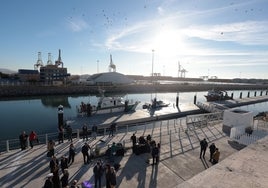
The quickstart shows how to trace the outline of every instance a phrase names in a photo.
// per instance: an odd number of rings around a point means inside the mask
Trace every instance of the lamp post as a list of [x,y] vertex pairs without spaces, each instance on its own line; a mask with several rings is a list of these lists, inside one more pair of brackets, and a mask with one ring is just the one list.
[[152,81],[153,83],[153,79],[154,65],[154,49],[152,49]]
[[99,60],[97,60],[97,73],[99,73]]

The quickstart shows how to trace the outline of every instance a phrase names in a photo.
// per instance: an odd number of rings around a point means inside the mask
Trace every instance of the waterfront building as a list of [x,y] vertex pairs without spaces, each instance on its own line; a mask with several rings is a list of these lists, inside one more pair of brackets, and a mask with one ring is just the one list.
[[41,66],[40,69],[40,81],[47,85],[61,85],[65,84],[68,76],[70,76],[71,75],[67,73],[67,68],[65,68],[63,67],[63,63],[61,59],[61,51],[59,48],[59,54],[58,58],[55,62],[55,64],[52,64],[51,58],[51,54],[49,53],[48,61],[46,66]]
[[20,81],[25,82],[37,82],[41,79],[40,78],[38,70],[21,69],[20,69],[18,71],[18,77]]

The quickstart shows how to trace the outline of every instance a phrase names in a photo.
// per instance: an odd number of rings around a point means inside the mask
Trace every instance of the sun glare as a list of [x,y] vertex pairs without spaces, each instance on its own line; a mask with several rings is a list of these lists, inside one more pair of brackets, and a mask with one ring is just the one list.
[[181,36],[179,32],[175,30],[162,30],[155,36],[154,40],[153,47],[156,51],[158,51],[158,55],[170,57],[171,56],[175,56],[180,54],[180,51],[182,51],[185,45]]

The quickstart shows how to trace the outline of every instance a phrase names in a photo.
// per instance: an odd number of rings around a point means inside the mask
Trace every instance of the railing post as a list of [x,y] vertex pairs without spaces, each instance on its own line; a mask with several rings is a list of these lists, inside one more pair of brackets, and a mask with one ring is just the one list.
[[49,135],[45,134],[45,140],[46,146],[48,143],[48,136]]
[[79,136],[80,132],[78,128],[77,131],[77,139],[80,139],[80,134]]
[[9,148],[9,140],[7,140],[6,143],[6,151],[9,152],[10,151]]
[[172,158],[172,144],[171,133],[171,129],[169,133],[170,137],[169,136],[170,144],[170,155]]
[[27,137],[27,147],[29,147],[30,146],[29,137]]

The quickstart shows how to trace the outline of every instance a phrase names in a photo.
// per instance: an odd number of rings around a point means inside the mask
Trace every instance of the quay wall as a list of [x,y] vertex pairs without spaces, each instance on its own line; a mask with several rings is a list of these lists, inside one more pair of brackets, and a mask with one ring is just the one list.
[[87,95],[92,94],[99,94],[99,90],[100,88],[105,90],[105,93],[135,93],[166,92],[183,92],[202,91],[206,91],[211,89],[230,90],[267,90],[268,86],[263,84],[257,85],[248,85],[226,84],[205,84],[167,84],[145,85],[123,85],[101,86],[92,86],[76,85],[54,86],[40,86],[28,85],[6,86],[0,86],[0,99],[8,98],[21,97],[55,95],[79,95],[83,94]]

